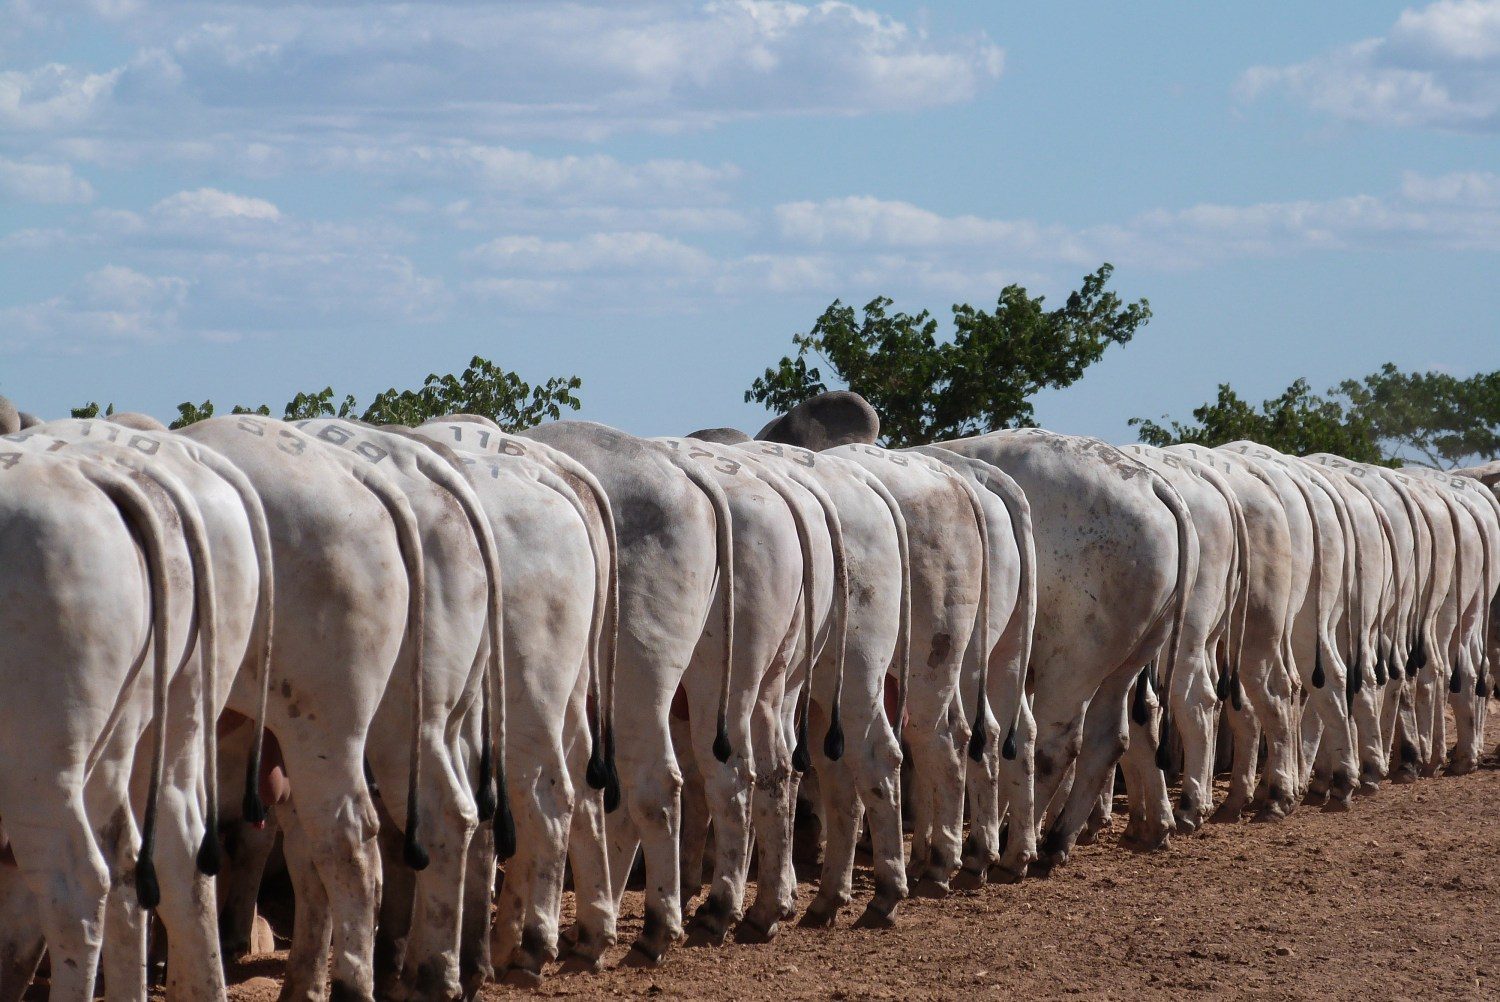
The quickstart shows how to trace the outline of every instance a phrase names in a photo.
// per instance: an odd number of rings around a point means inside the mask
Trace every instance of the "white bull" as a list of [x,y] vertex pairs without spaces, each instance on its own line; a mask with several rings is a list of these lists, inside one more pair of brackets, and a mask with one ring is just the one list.
[[[1411,662],[1418,648],[1415,638],[1421,628],[1423,584],[1430,570],[1432,537],[1419,505],[1405,481],[1383,467],[1354,462],[1328,454],[1317,454],[1304,458],[1347,475],[1351,483],[1382,509],[1389,534],[1388,543],[1392,556],[1391,574],[1392,594],[1377,629],[1378,646],[1374,668],[1376,686],[1381,689],[1380,724],[1387,776],[1399,782],[1415,778],[1415,746],[1407,739],[1397,740],[1398,720],[1404,716],[1408,733],[1414,725],[1408,674],[1415,675],[1418,668]],[[1398,754],[1399,764],[1389,757],[1394,750]]]
[[[988,528],[981,501],[971,484],[948,466],[923,454],[889,451],[873,445],[853,444],[829,449],[827,455],[857,463],[880,480],[902,508],[909,545],[911,619],[909,641],[915,654],[905,686],[901,733],[912,753],[910,792],[913,833],[908,877],[915,879],[914,894],[939,897],[948,892],[952,875],[962,864],[966,749],[979,761],[986,746],[999,740],[984,716],[973,717],[978,724],[972,730],[963,710],[983,714],[987,681],[991,573]],[[967,699],[959,693],[967,653],[977,662]]]
[[[738,922],[737,938],[763,942],[776,934],[781,920],[790,917],[795,903],[795,880],[786,843],[791,830],[792,758],[781,720],[786,679],[799,649],[804,670],[819,652],[818,641],[832,606],[833,555],[824,513],[808,492],[735,447],[691,438],[660,439],[715,473],[728,496],[735,535],[736,673],[730,696],[730,739],[750,752],[744,774],[706,757],[705,728],[694,726],[693,715],[711,706],[713,675],[705,669],[716,648],[712,617],[694,661],[706,663],[683,680],[689,719],[677,719],[679,759],[691,767],[683,803],[684,895],[691,897],[700,883],[707,822],[713,820],[716,855],[710,892],[694,916],[694,941],[721,943],[731,923]],[[749,865],[752,815],[759,837],[757,906],[751,916],[742,914]]]
[[539,426],[520,434],[564,452],[588,469],[605,489],[615,516],[619,561],[620,640],[616,664],[617,691],[628,695],[611,708],[618,737],[616,752],[625,811],[612,815],[608,828],[611,878],[617,906],[638,849],[644,852],[646,879],[645,923],[625,962],[654,965],[683,933],[679,862],[681,773],[675,760],[669,719],[672,699],[692,660],[712,609],[719,612],[718,704],[714,713],[700,713],[700,728],[713,721],[712,757],[723,763],[749,749],[732,747],[727,730],[727,708],[734,652],[734,563],[732,518],[723,488],[704,469],[663,444],[641,439],[595,423],[568,421]]
[[[887,926],[907,891],[900,799],[901,747],[891,721],[898,718],[901,696],[886,704],[888,673],[895,673],[903,693],[908,674],[910,623],[909,547],[901,508],[882,482],[856,463],[782,443],[747,441],[736,445],[819,496],[821,506],[835,514],[849,583],[841,633],[825,645],[810,682],[801,671],[790,675],[784,712],[805,699],[802,731],[811,731],[810,756],[817,771],[825,845],[819,890],[801,921],[807,927],[832,927],[840,909],[850,903],[855,851],[863,815],[868,813],[875,877],[875,893],[858,922],[862,926]],[[841,756],[832,726],[836,706],[844,741]]]
[[[428,422],[413,431],[440,449],[451,447],[467,469],[491,524],[505,577],[504,624],[506,771],[516,822],[516,855],[509,861],[492,940],[489,926],[495,851],[483,838],[472,847],[464,907],[463,982],[469,992],[491,974],[490,956],[499,957],[501,975],[510,983],[535,984],[545,963],[557,956],[564,873],[570,852],[584,942],[598,942],[605,931],[587,906],[609,898],[610,891],[604,847],[603,799],[588,788],[599,784],[603,737],[590,712],[589,699],[603,712],[598,658],[611,655],[616,642],[606,618],[613,608],[613,525],[601,487],[587,505],[550,463],[536,457],[551,450],[470,420]],[[472,754],[480,743],[468,735]]]
[[[1385,675],[1376,668],[1381,662],[1380,628],[1396,604],[1392,525],[1384,509],[1350,472],[1304,460],[1304,464],[1339,494],[1347,513],[1348,537],[1353,542],[1346,550],[1344,614],[1338,633],[1348,673],[1346,677],[1346,702],[1356,736],[1359,767],[1359,791],[1366,794],[1374,793],[1387,771],[1388,736],[1383,733],[1381,714]],[[1323,772],[1331,771],[1332,761],[1324,757]]]
[[[377,991],[382,997],[412,996],[448,999],[462,996],[458,952],[468,847],[480,820],[496,820],[502,855],[512,854],[516,835],[506,793],[494,804],[494,749],[504,737],[503,685],[497,680],[495,704],[490,708],[486,674],[501,681],[502,579],[492,526],[468,478],[427,440],[338,418],[317,418],[294,425],[318,441],[377,468],[404,493],[419,525],[425,574],[424,673],[420,680],[398,673],[387,687],[366,740],[365,759],[381,790],[383,804],[393,818],[407,817],[407,790],[412,784],[409,739],[410,715],[420,684],[422,769],[418,804],[429,864],[417,875],[398,866],[400,838],[381,838],[386,876],[376,943]],[[484,701],[494,719],[494,732],[484,731],[475,761],[454,738]]]
[[[1285,509],[1273,486],[1248,464],[1201,446],[1178,444],[1165,451],[1196,465],[1212,483],[1233,498],[1244,525],[1240,558],[1244,575],[1242,601],[1227,678],[1228,718],[1234,741],[1229,794],[1210,820],[1235,823],[1254,802],[1256,820],[1269,821],[1283,818],[1295,808],[1298,783],[1297,697],[1300,687],[1292,662],[1291,635],[1294,618],[1304,599],[1311,562],[1310,552],[1296,550]],[[1265,769],[1257,784],[1259,747],[1262,733],[1266,744]]]
[[[985,714],[996,723],[998,740],[986,740],[980,761],[970,757],[966,787],[969,804],[970,830],[964,848],[963,868],[955,880],[969,889],[983,883],[994,866],[998,878],[1012,882],[1023,877],[1035,853],[1035,832],[1031,824],[1017,824],[1001,829],[1006,817],[1029,818],[1034,815],[1034,757],[1035,727],[1025,689],[1036,615],[1035,551],[1029,505],[1018,484],[998,468],[933,445],[912,449],[940,461],[966,478],[979,496],[986,519],[989,550],[989,635],[979,655],[967,662],[970,668],[961,683],[960,696],[977,693],[979,657],[987,658]],[[976,710],[971,699],[956,710],[967,719],[974,719]]]
[[[1477,768],[1488,692],[1493,682],[1490,660],[1493,604],[1500,584],[1500,505],[1493,494],[1473,479],[1421,468],[1408,468],[1401,473],[1408,478],[1422,478],[1442,499],[1449,511],[1454,541],[1454,577],[1450,601],[1444,601],[1436,625],[1440,659],[1446,662],[1446,675],[1438,675],[1439,683],[1446,678],[1456,726],[1456,743],[1447,767],[1451,774],[1462,774]],[[1434,758],[1442,753],[1444,723],[1440,709],[1432,710]]]
[[[0,707],[0,752],[10,767],[0,772],[0,831],[31,894],[52,961],[51,997],[70,1001],[92,999],[111,881],[105,853],[115,858],[134,824],[128,797],[109,805],[90,805],[86,784],[95,768],[130,774],[139,728],[155,720],[139,856],[121,876],[133,876],[140,905],[154,908],[160,897],[153,857],[158,803],[167,746],[167,694],[174,664],[186,644],[187,624],[170,622],[171,612],[192,602],[191,571],[168,560],[168,530],[158,513],[171,503],[147,496],[148,484],[91,460],[0,447],[0,569],[7,597],[0,604],[0,629],[9,640],[0,650],[0,685],[8,695]],[[26,942],[28,956],[0,958],[23,990],[37,959]],[[114,809],[111,832],[95,832],[90,807]],[[150,708],[138,716],[131,709],[142,689]],[[99,784],[95,790],[117,791],[115,784]]]
[[[52,422],[15,436],[31,449],[63,448],[142,472],[165,491],[187,532],[197,593],[199,627],[193,663],[174,680],[169,699],[171,724],[187,733],[169,738],[168,791],[162,813],[163,837],[178,850],[172,859],[183,858],[182,848],[196,844],[200,870],[210,875],[218,870],[219,824],[214,723],[238,684],[242,704],[255,720],[263,718],[272,596],[269,544],[263,512],[248,482],[227,460],[201,446],[164,431],[134,431],[128,414],[119,421],[71,420]],[[224,993],[213,886],[188,868],[166,872],[161,917],[176,948],[176,960],[168,969],[168,993],[173,998],[218,997]],[[145,928],[131,902],[119,901],[111,908],[104,967],[112,998],[145,997],[140,958],[144,956]],[[243,810],[230,809],[229,816],[265,817],[256,790],[259,747],[249,751]],[[128,782],[129,774],[110,777],[107,773],[91,778],[91,784]],[[204,787],[203,797],[181,793]]]
[[[1182,654],[1168,696],[1173,717],[1183,745],[1183,772],[1180,800],[1174,812],[1177,830],[1191,832],[1199,828],[1213,807],[1213,775],[1216,730],[1221,698],[1230,696],[1233,666],[1239,659],[1229,650],[1220,664],[1220,645],[1230,646],[1232,626],[1236,612],[1243,608],[1244,562],[1248,559],[1243,514],[1232,494],[1211,480],[1216,474],[1192,460],[1148,446],[1134,445],[1123,447],[1172,485],[1188,507],[1199,549],[1199,562],[1183,627]],[[1134,725],[1146,725],[1145,690],[1140,690],[1131,712]],[[1127,758],[1127,786],[1140,785],[1144,769],[1138,764],[1132,769]],[[1127,835],[1145,821],[1133,817]]]
[[[1327,742],[1326,755],[1336,763],[1331,773],[1320,776],[1316,793],[1330,810],[1347,809],[1356,784],[1357,766],[1353,752],[1354,736],[1347,709],[1347,670],[1336,639],[1336,628],[1343,610],[1347,518],[1332,487],[1314,479],[1308,466],[1257,443],[1238,442],[1218,447],[1215,452],[1245,464],[1275,489],[1285,510],[1299,564],[1297,578],[1305,584],[1303,590],[1293,592],[1294,617],[1290,636],[1292,657],[1305,698],[1301,716],[1297,797],[1307,792],[1313,777],[1314,760],[1320,743]],[[1306,578],[1302,576],[1300,560],[1308,559]]]
[[[944,447],[1001,468],[1021,486],[1031,506],[1037,558],[1038,612],[1032,659],[1037,731],[1035,787],[1038,818],[1051,805],[1054,818],[1038,860],[1046,868],[1065,861],[1092,811],[1099,790],[1128,745],[1127,693],[1142,668],[1164,654],[1166,681],[1172,679],[1198,555],[1190,514],[1170,486],[1134,459],[1102,442],[1029,429],[941,443]],[[1165,784],[1155,773],[1146,792],[1146,841],[1164,844],[1173,821]],[[1063,789],[1069,771],[1075,773],[1072,787]]]
[[406,862],[417,869],[426,864],[417,825],[422,690],[425,580],[419,526],[405,497],[378,469],[346,452],[328,447],[290,425],[256,415],[211,418],[180,433],[223,454],[248,477],[264,508],[270,534],[276,601],[267,725],[276,736],[293,786],[290,801],[278,808],[285,852],[297,891],[295,930],[282,997],[315,999],[323,997],[331,943],[334,998],[373,999],[373,920],[380,896],[381,866],[375,842],[379,821],[364,778],[365,738],[396,666],[415,688],[410,714],[411,781],[406,822]]

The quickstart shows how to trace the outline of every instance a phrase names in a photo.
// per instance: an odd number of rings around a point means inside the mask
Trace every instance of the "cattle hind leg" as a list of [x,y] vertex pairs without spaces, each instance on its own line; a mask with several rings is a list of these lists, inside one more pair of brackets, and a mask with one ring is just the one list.
[[755,899],[736,931],[736,939],[749,942],[767,942],[777,934],[780,922],[791,917],[795,910],[795,876],[790,864],[794,801],[794,782],[790,752],[781,724],[781,698],[785,677],[780,673],[772,673],[763,682],[760,696],[752,711],[751,734],[755,765],[753,801],[754,830],[757,842],[757,874]]
[[34,794],[24,803],[8,803],[4,821],[16,860],[24,862],[23,876],[36,900],[52,966],[50,997],[61,999],[92,999],[102,940],[109,874],[95,842],[77,787],[66,799],[62,808],[45,817],[38,808],[53,806]]

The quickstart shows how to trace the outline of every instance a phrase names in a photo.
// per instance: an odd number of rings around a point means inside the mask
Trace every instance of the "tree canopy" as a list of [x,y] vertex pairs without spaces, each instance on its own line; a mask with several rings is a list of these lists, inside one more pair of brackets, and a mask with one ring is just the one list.
[[[564,409],[577,410],[581,403],[575,392],[583,385],[579,376],[551,377],[545,383],[533,384],[477,355],[460,374],[429,374],[417,390],[391,388],[377,395],[362,411],[353,395],[338,396],[332,387],[297,394],[283,409],[283,420],[294,421],[326,416],[355,419],[374,424],[417,425],[428,419],[454,413],[478,414],[489,418],[508,431],[529,427],[547,419],[560,419]],[[170,427],[181,428],[213,416],[216,410],[212,400],[196,403],[189,401],[178,404],[178,415]],[[251,413],[271,416],[269,405],[250,407],[235,404],[230,413]],[[99,404],[92,403],[72,411],[74,417],[99,417]],[[114,413],[112,404],[106,413]]]
[[786,356],[752,383],[744,398],[780,414],[828,388],[821,367],[808,365],[810,353],[829,369],[829,376],[866,398],[881,415],[882,439],[894,448],[1034,423],[1031,399],[1040,389],[1070,386],[1113,344],[1126,344],[1152,316],[1147,299],[1127,304],[1106,287],[1114,269],[1106,262],[1057,308],[1045,309],[1043,296],[1031,296],[1016,283],[1003,288],[992,313],[963,303],[952,306],[955,333],[950,340],[939,340],[937,320],[925,309],[914,315],[892,310],[893,300],[878,296],[858,312],[836,299],[805,334],[794,334],[795,356]]
[[1377,462],[1383,459],[1369,427],[1358,415],[1349,413],[1339,402],[1313,394],[1306,379],[1297,379],[1279,396],[1262,402],[1258,408],[1241,398],[1228,383],[1219,384],[1217,400],[1193,409],[1194,425],[1170,420],[1166,426],[1144,418],[1131,418],[1129,423],[1139,428],[1140,441],[1157,447],[1183,442],[1210,447],[1242,439],[1253,440],[1294,456],[1327,451],[1359,462]]
[[1390,362],[1371,375],[1343,381],[1325,396],[1311,392],[1307,379],[1297,379],[1284,393],[1255,407],[1245,401],[1227,384],[1220,384],[1216,400],[1194,409],[1192,423],[1164,419],[1165,425],[1145,418],[1131,418],[1143,442],[1160,446],[1182,441],[1211,446],[1239,439],[1252,439],[1295,455],[1326,451],[1360,461],[1393,464],[1416,461],[1444,469],[1500,456],[1500,370],[1461,378],[1438,372],[1403,372]]
[[1500,371],[1478,373],[1465,379],[1437,371],[1404,373],[1388,362],[1380,370],[1359,380],[1345,380],[1336,388],[1365,423],[1391,460],[1404,451],[1414,452],[1432,466],[1445,469],[1461,465],[1471,456],[1486,460],[1500,456]]

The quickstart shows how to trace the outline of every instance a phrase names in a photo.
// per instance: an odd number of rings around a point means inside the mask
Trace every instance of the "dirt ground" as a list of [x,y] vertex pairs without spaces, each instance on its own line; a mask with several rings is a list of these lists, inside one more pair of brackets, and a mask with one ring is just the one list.
[[[675,949],[655,971],[617,969],[596,976],[550,977],[536,994],[560,997],[651,996],[664,998],[813,999],[1079,998],[1084,999],[1176,998],[1199,993],[1239,999],[1500,999],[1500,875],[1500,764],[1491,759],[1474,775],[1383,787],[1375,797],[1357,799],[1351,812],[1328,814],[1305,806],[1283,824],[1210,826],[1197,835],[1175,837],[1168,851],[1144,856],[1117,843],[1124,820],[1047,879],[903,903],[895,930],[857,931],[851,924],[873,889],[868,867],[856,871],[856,900],[833,931],[787,927],[773,945]],[[273,1000],[284,953],[255,959],[238,968],[230,998],[250,1002]],[[639,931],[640,895],[629,894],[620,932],[624,945]],[[485,1000],[516,998],[521,990],[489,985]],[[800,898],[805,906],[814,888],[804,881]],[[623,944],[608,956],[611,964],[626,952]]]

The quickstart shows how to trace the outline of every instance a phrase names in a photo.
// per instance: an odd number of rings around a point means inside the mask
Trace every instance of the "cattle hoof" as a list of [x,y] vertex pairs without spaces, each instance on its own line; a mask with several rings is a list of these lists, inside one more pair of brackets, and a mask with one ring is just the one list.
[[1448,776],[1459,776],[1466,775],[1472,772],[1477,768],[1476,763],[1468,759],[1451,761],[1446,768],[1444,774]]
[[1202,823],[1201,817],[1196,810],[1186,811],[1180,809],[1173,814],[1177,832],[1184,834],[1192,834],[1200,828]]
[[502,977],[501,983],[515,987],[530,989],[538,988],[542,983],[542,975],[538,972],[529,970],[523,967],[510,967]]
[[1409,766],[1403,765],[1390,774],[1390,782],[1395,785],[1410,785],[1416,783],[1419,777],[1415,769]]
[[987,867],[982,867],[976,871],[966,865],[957,872],[953,878],[951,884],[952,888],[956,890],[971,891],[980,889],[985,884]]
[[1341,813],[1348,812],[1351,808],[1350,798],[1332,797],[1322,807],[1322,813]]
[[1076,839],[1075,844],[1081,846],[1090,846],[1096,843],[1101,829],[1090,826],[1085,828]]
[[1245,804],[1241,801],[1226,801],[1208,817],[1208,824],[1236,824],[1241,822]]
[[602,957],[592,957],[576,952],[571,952],[563,959],[559,968],[559,974],[569,976],[574,975],[599,973],[603,968]]
[[1268,801],[1256,811],[1252,818],[1252,823],[1262,823],[1279,822],[1285,819],[1292,811],[1292,804],[1279,801]]
[[1023,861],[1019,866],[996,863],[989,868],[987,878],[991,883],[1011,885],[1021,883],[1028,874],[1029,864]]
[[872,901],[856,921],[854,927],[860,929],[889,929],[895,926],[895,904],[887,907]]
[[1152,853],[1164,850],[1170,846],[1170,832],[1163,830],[1159,832],[1150,832],[1143,834],[1128,832],[1121,838],[1121,845],[1141,853]]
[[799,926],[805,928],[818,928],[825,929],[834,927],[840,906],[823,905],[816,901],[811,904],[798,922]]
[[923,876],[916,881],[912,888],[912,896],[933,899],[942,899],[947,897],[950,892],[950,887],[948,882],[929,876]]
[[637,941],[631,947],[625,956],[619,963],[620,966],[630,968],[653,968],[660,965],[662,958],[662,952],[654,952],[648,947]]
[[740,944],[753,945],[761,945],[771,942],[779,932],[779,923],[775,921],[764,927],[752,916],[748,915],[735,926],[735,941]]
[[726,942],[728,935],[728,927],[706,922],[694,921],[689,924],[685,945],[696,948],[721,946]]
[[1042,853],[1032,865],[1032,871],[1035,876],[1044,879],[1049,878],[1055,869],[1066,864],[1068,860],[1068,852]]
[[494,978],[494,971],[486,966],[465,975],[462,980],[463,988],[463,999],[468,1000],[477,999],[484,985]]

